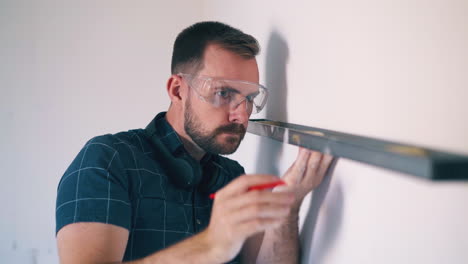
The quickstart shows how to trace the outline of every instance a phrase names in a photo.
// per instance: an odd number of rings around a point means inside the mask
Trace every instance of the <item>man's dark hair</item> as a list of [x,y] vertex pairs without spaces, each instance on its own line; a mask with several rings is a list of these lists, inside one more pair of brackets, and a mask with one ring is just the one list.
[[203,66],[203,57],[206,47],[210,44],[216,44],[227,50],[232,52],[244,58],[249,59],[254,58],[259,52],[259,45],[257,41],[253,36],[246,34],[239,30],[228,25],[218,22],[209,21],[207,22],[200,22],[190,26],[182,31],[177,37],[174,44],[172,57],[171,68],[172,75],[182,72],[189,73],[197,73]]

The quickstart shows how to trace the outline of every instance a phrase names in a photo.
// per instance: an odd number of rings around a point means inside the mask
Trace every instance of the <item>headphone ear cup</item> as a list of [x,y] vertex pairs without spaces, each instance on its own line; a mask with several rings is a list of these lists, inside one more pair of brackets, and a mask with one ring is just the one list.
[[211,161],[203,167],[203,171],[204,175],[205,175],[201,181],[199,186],[199,190],[202,192],[209,193],[214,193],[220,189],[227,184],[227,178],[221,173],[221,169],[216,165],[214,161]]
[[171,174],[170,175],[171,180],[177,187],[185,189],[189,189],[193,187],[198,185],[201,181],[202,177],[202,170],[200,164],[190,157],[181,157],[179,158],[174,158],[174,164],[181,167],[177,169],[169,168],[173,170],[167,172]]
[[156,150],[155,151],[153,156],[155,160],[159,161],[161,167],[168,177],[168,180],[179,188],[185,189],[189,189],[199,184],[202,176],[200,165],[194,160],[189,157],[185,158],[176,158],[169,152],[161,141],[156,136],[152,136],[152,141]]

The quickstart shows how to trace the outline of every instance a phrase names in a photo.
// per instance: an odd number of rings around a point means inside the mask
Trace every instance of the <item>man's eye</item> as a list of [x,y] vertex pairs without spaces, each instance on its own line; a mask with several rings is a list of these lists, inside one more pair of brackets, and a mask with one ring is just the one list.
[[218,90],[220,91],[216,91],[215,95],[216,93],[216,95],[226,99],[230,97],[231,93],[231,92],[224,90]]

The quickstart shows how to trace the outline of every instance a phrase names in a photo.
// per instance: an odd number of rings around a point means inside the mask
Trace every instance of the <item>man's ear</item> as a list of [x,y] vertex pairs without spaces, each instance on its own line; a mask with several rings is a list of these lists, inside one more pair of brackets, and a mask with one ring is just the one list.
[[181,94],[182,90],[182,78],[179,76],[174,74],[168,79],[166,87],[169,96],[172,103],[176,104],[182,101],[182,99],[183,95]]

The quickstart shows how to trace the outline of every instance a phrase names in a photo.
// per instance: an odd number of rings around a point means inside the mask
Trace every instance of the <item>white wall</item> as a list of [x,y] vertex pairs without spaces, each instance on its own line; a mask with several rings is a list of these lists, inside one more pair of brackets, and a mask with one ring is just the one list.
[[0,199],[2,203],[0,230],[0,263],[30,264],[57,263],[55,236],[55,200],[58,181],[71,161],[88,139],[99,134],[110,133],[146,126],[156,113],[169,107],[164,85],[170,73],[170,59],[174,38],[180,30],[198,20],[202,14],[199,2],[183,1],[93,1],[33,1],[1,0],[0,5],[0,164],[1,172]]
[[[468,2],[452,0],[403,0],[381,1],[367,0],[345,1],[231,1],[205,0],[204,11],[205,19],[216,19],[235,25],[259,38],[263,51],[259,59],[263,81],[273,92],[265,114],[267,118],[311,126],[410,143],[468,154],[468,108],[465,103],[468,96]],[[301,212],[301,223],[305,221],[303,240],[306,252],[305,263],[466,263],[468,259],[468,186],[468,182],[435,183],[341,159],[328,183],[314,193],[310,211],[308,199]],[[247,171],[283,173],[294,159],[296,148],[251,135],[233,157],[245,165]],[[321,199],[325,199],[320,209]],[[314,218],[318,213],[318,223]]]
[[[3,183],[0,187],[0,198],[3,204],[0,226],[0,263],[57,263],[54,230],[55,197],[58,180],[86,140],[96,135],[146,126],[155,113],[167,108],[168,102],[164,87],[169,71],[171,46],[176,35],[185,26],[202,19],[217,19],[231,24],[257,37],[264,48],[259,59],[263,81],[273,92],[265,114],[268,118],[370,136],[425,145],[468,154],[468,109],[463,103],[468,96],[466,74],[468,67],[468,2],[455,0],[333,1],[137,1],[4,1],[0,3],[0,166]],[[313,219],[305,219],[309,203],[305,204],[301,219],[308,234],[305,238],[307,257],[317,263],[464,263],[468,258],[468,212],[465,205],[468,200],[468,183],[433,183],[341,159],[329,184],[314,193],[310,214]],[[296,148],[249,135],[234,158],[243,163],[249,172],[269,172],[281,174],[294,159]],[[322,195],[326,197],[321,209],[317,210]],[[319,217],[316,227],[314,216],[318,212]]]

